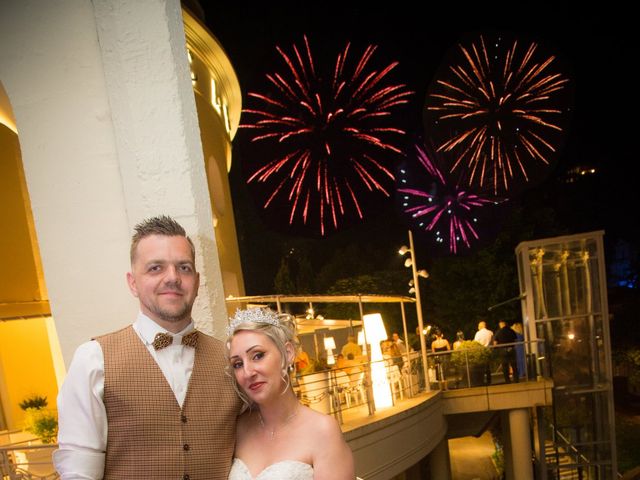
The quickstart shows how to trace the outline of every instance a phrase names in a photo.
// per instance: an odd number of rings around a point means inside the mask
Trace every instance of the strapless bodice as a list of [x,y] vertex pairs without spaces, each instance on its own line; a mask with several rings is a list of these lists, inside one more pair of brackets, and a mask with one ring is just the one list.
[[234,458],[231,470],[228,479],[231,480],[313,480],[313,467],[309,464],[293,460],[286,460],[275,463],[267,467],[263,470],[254,478],[246,465],[240,458]]

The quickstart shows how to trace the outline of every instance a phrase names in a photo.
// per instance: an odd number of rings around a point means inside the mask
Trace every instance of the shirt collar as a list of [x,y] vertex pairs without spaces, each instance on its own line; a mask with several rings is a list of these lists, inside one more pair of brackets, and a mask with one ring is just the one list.
[[193,320],[181,331],[176,334],[173,334],[159,325],[153,320],[141,312],[140,311],[133,325],[135,330],[136,330],[147,345],[152,344],[157,333],[169,333],[175,336],[179,336],[181,341],[181,337],[189,333],[195,329]]

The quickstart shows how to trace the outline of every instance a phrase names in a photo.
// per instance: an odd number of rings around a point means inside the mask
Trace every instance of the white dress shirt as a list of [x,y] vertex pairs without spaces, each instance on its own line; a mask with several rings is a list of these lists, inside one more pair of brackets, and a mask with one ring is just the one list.
[[[102,350],[98,341],[90,341],[83,344],[76,350],[67,375],[58,396],[59,433],[58,437],[59,449],[53,453],[54,463],[63,480],[82,479],[98,480],[103,478],[108,430],[106,412],[103,400],[104,388],[104,359]],[[180,406],[183,405],[189,380],[193,369],[195,349],[181,345],[182,337],[194,330],[193,322],[180,332],[173,335],[173,344],[157,351],[153,347],[153,341],[157,332],[169,333],[144,314],[140,313],[133,325],[134,330],[158,365],[172,390]]]
[[491,345],[493,337],[493,332],[487,329],[488,328],[485,328],[478,330],[475,335],[474,340],[480,343],[484,346],[487,347]]

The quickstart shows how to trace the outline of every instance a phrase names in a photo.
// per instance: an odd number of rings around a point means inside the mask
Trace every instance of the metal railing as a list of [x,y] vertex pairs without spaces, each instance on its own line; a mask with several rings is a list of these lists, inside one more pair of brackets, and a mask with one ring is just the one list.
[[457,389],[504,383],[535,380],[540,377],[551,377],[550,362],[545,354],[544,340],[529,342],[515,342],[485,347],[469,348],[431,353],[427,353],[427,359],[430,382],[435,384],[439,389]]
[[[397,357],[391,357],[377,363],[384,363],[393,405],[398,406],[404,401],[430,390],[471,388],[487,384],[487,378],[491,379],[491,384],[504,383],[502,364],[505,355],[512,355],[518,360],[518,348],[522,351],[524,366],[522,375],[517,371],[518,380],[523,382],[535,380],[539,377],[549,377],[549,368],[541,342],[516,342],[516,343],[473,349],[448,351],[426,354],[427,362],[429,389],[426,388],[423,362],[421,353],[412,351]],[[365,418],[373,414],[376,410],[373,398],[372,383],[372,366],[376,362],[365,362],[341,368],[335,368],[298,376],[294,381],[294,388],[301,402],[316,410],[333,415],[342,425],[348,420]]]
[[52,460],[52,453],[57,448],[57,444],[36,444],[32,441],[24,441],[0,446],[0,478],[3,480],[52,480],[60,478],[54,468]]

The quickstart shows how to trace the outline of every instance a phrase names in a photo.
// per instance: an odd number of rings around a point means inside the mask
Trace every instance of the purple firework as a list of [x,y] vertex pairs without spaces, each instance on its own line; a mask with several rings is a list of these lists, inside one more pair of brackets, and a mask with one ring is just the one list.
[[269,160],[250,167],[248,183],[261,184],[262,207],[287,211],[289,224],[300,223],[325,235],[327,226],[338,228],[339,220],[347,216],[363,218],[364,203],[360,197],[380,194],[389,198],[394,179],[390,163],[401,152],[396,143],[406,132],[394,126],[391,116],[393,108],[406,103],[412,93],[403,85],[389,85],[386,78],[397,65],[395,61],[381,69],[369,68],[376,46],[369,46],[358,60],[350,62],[350,44],[339,54],[332,69],[324,73],[314,61],[309,43],[305,35],[303,49],[293,45],[291,54],[276,47],[286,66],[284,73],[266,74],[272,90],[269,94],[250,93],[260,106],[244,110],[256,120],[242,127],[253,129],[252,142],[262,142],[269,146]]
[[[485,206],[495,204],[496,200],[491,200],[473,193],[467,188],[461,188],[459,184],[447,181],[440,170],[421,147],[416,145],[417,155],[420,165],[430,179],[425,188],[399,188],[398,191],[402,198],[403,211],[413,219],[421,229],[434,234],[438,243],[444,243],[448,239],[450,253],[457,254],[462,246],[470,248],[473,241],[479,240],[478,225],[478,210]],[[415,179],[403,169],[401,173],[401,184],[405,185]]]

